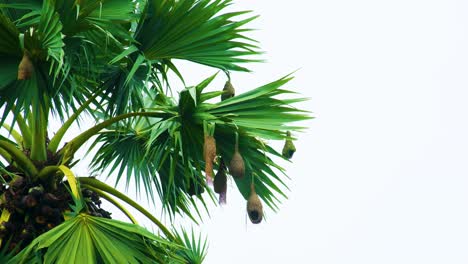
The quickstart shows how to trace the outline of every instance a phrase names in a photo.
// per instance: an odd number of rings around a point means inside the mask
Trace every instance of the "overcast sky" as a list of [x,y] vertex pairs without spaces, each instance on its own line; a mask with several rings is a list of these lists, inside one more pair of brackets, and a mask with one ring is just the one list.
[[[244,202],[231,181],[228,193],[228,204],[222,208],[210,205],[211,218],[206,218],[201,227],[193,227],[209,237],[209,252],[205,264],[272,263],[359,264],[468,263],[468,105],[468,1],[439,0],[349,1],[312,1],[298,0],[278,1],[236,0],[232,10],[251,10],[262,16],[250,25],[258,30],[249,35],[261,41],[267,63],[250,65],[254,73],[233,74],[233,84],[240,91],[245,91],[271,81],[300,68],[287,87],[312,99],[300,106],[314,112],[316,119],[303,123],[310,128],[306,133],[296,135],[298,149],[292,164],[282,163],[291,178],[289,200],[285,200],[277,214],[267,210],[267,220],[256,227],[247,221]],[[191,65],[181,65],[188,84],[195,84],[216,71]],[[221,76],[216,82],[220,89],[225,81]]]
[[312,263],[316,264],[451,263],[468,263],[468,15],[468,1],[417,1],[413,0],[395,1],[318,1],[291,0],[287,1],[235,1],[234,9],[250,9],[262,16],[251,25],[260,30],[252,33],[266,52],[267,63],[253,66],[254,74],[236,74],[233,81],[236,86],[249,89],[300,68],[296,79],[287,86],[312,99],[302,106],[314,112],[315,119],[306,123],[311,129],[299,136],[298,149],[292,165],[284,164],[291,178],[289,200],[284,202],[278,214],[268,212],[268,220],[257,227],[246,223],[244,210],[245,204],[233,189],[229,189],[228,205],[221,209],[217,208],[204,227],[210,239],[210,249],[206,263]]

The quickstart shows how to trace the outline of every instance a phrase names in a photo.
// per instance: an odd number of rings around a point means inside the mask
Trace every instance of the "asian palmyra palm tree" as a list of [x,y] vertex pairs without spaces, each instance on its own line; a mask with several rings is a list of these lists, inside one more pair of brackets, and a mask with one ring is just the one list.
[[[234,95],[231,83],[227,81],[225,89],[207,89],[216,75],[208,77],[197,85],[183,88],[173,97],[167,74],[171,71],[183,81],[183,76],[176,67],[174,59],[185,60],[219,69],[227,75],[233,71],[249,71],[241,66],[258,60],[259,51],[255,41],[245,36],[247,23],[254,19],[245,12],[225,12],[230,0],[0,0],[0,166],[0,263],[201,263],[205,254],[204,241],[166,227],[150,212],[115,188],[103,182],[110,174],[117,182],[134,183],[137,193],[143,193],[153,201],[159,199],[166,214],[172,216],[179,214],[195,218],[190,209],[197,209],[208,198],[215,201],[213,189],[225,200],[226,176],[232,175],[239,191],[249,202],[249,216],[255,224],[262,220],[262,202],[274,210],[286,187],[282,180],[285,171],[272,161],[273,156],[288,159],[293,149],[287,149],[287,157],[268,145],[267,140],[286,140],[292,145],[290,132],[302,129],[291,123],[309,118],[306,112],[290,106],[303,98],[291,98],[292,92],[281,87],[292,78],[287,76],[244,93]],[[89,165],[97,176],[81,175],[73,167],[81,159],[74,154],[88,141],[92,141],[92,161]],[[122,202],[136,209],[152,221],[159,229],[155,234],[139,226]],[[64,134],[83,116],[91,117],[96,123],[63,143]],[[101,207],[101,199],[107,200],[128,216],[128,222],[111,219],[109,212]],[[49,131],[48,126],[53,118],[61,123],[60,130]],[[213,177],[215,186],[209,184]]]

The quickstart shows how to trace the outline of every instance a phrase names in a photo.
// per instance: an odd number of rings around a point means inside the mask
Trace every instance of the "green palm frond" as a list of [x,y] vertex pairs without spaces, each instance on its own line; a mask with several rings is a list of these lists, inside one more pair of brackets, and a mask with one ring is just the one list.
[[179,258],[174,253],[180,246],[172,242],[162,239],[139,226],[118,221],[83,214],[79,214],[63,223],[52,230],[36,238],[31,244],[12,259],[9,263],[156,263],[168,263],[168,261],[173,261],[180,264]]
[[[2,67],[3,68],[0,79],[7,80],[1,84],[0,95],[0,106],[5,106],[5,115],[12,110],[15,116],[22,111],[26,117],[33,106],[47,108],[52,107],[53,112],[63,117],[65,112],[69,111],[68,106],[74,108],[74,103],[83,101],[82,88],[76,88],[72,80],[69,76],[70,65],[64,62],[64,48],[63,36],[61,32],[62,25],[51,1],[44,1],[37,24],[32,25],[28,28],[20,30],[12,23],[7,23],[6,17],[1,17],[3,31],[9,32],[10,38],[5,37],[6,42],[1,41],[3,45],[16,45],[16,49],[11,49],[10,53],[0,52],[0,58],[6,62]],[[28,80],[16,80],[19,62],[23,55],[23,51],[20,47],[20,39],[23,39],[24,47],[24,52],[30,54],[33,66],[34,66],[32,78]],[[62,81],[54,81],[60,77]]]
[[[125,72],[112,66],[106,66],[109,61],[120,53],[125,47],[122,42],[131,43],[131,36],[127,26],[136,19],[134,14],[135,4],[130,1],[117,0],[109,1],[85,1],[77,18],[78,6],[72,1],[56,1],[48,0],[43,2],[42,8],[37,9],[37,5],[34,1],[4,4],[11,12],[19,10],[12,8],[20,6],[22,11],[31,10],[21,18],[15,21],[16,25],[9,21],[7,16],[0,16],[0,22],[4,24],[3,28],[5,43],[0,43],[0,58],[2,54],[1,49],[3,44],[8,54],[3,55],[10,64],[2,65],[2,68],[8,66],[0,76],[0,80],[6,80],[0,85],[0,89],[16,79],[16,72],[22,53],[19,43],[19,33],[24,34],[24,47],[32,53],[36,72],[37,87],[31,88],[27,90],[30,95],[32,91],[39,91],[30,97],[38,98],[37,102],[53,102],[53,111],[63,118],[69,107],[76,109],[75,105],[85,100],[82,94],[87,93],[96,88],[102,79],[114,80],[116,73],[125,77]],[[130,84],[140,89],[129,89],[121,84],[114,85],[106,83],[111,89],[106,89],[106,94],[111,94],[120,107],[128,104],[128,99],[141,98],[140,88],[145,84],[141,81],[146,79],[147,70],[137,81]],[[32,104],[31,99],[16,92],[12,98],[18,98],[21,104],[16,103],[18,109]],[[123,97],[118,95],[128,91],[134,91]],[[134,103],[135,107],[130,109],[137,109],[142,106]],[[59,77],[61,82],[51,82]],[[109,106],[113,107],[116,103],[110,102]],[[12,99],[6,104],[13,105]],[[120,109],[119,114],[126,111]],[[6,107],[8,112],[12,107]],[[42,94],[45,88],[46,95]],[[18,85],[14,82],[12,86]]]
[[141,44],[141,49],[147,58],[152,60],[175,59],[182,59],[226,70],[248,71],[237,64],[255,61],[246,57],[258,54],[257,48],[250,39],[241,34],[248,30],[241,27],[256,17],[251,17],[235,22],[231,19],[249,12],[239,12],[218,14],[231,4],[231,0],[189,0],[185,1],[167,0],[163,1],[149,0],[145,8],[134,38]]
[[[246,177],[235,181],[244,198],[248,198],[250,186],[254,176],[257,193],[271,208],[276,209],[279,199],[277,195],[286,197],[284,190],[287,187],[283,179],[284,169],[274,163],[272,157],[284,158],[280,154],[261,139],[286,139],[286,130],[299,130],[302,128],[288,124],[310,118],[307,113],[291,106],[291,104],[305,100],[304,98],[288,99],[277,99],[277,97],[292,93],[281,88],[293,78],[288,76],[222,102],[211,104],[206,101],[215,95],[219,96],[221,92],[202,92],[216,76],[211,76],[196,86],[182,91],[177,105],[167,106],[178,115],[165,119],[155,120],[139,125],[134,122],[116,130],[102,133],[95,142],[95,146],[100,145],[92,164],[97,173],[109,168],[114,171],[118,168],[117,179],[124,177],[127,184],[134,180],[138,189],[142,184],[147,195],[153,198],[153,193],[157,192],[165,207],[171,213],[188,212],[191,206],[190,199],[193,194],[204,203],[202,196],[198,196],[206,189],[211,194],[211,190],[205,185],[203,173],[204,168],[203,145],[204,136],[203,123],[208,122],[216,124],[215,136],[218,152],[226,161],[232,158],[235,141],[235,132],[239,133],[239,148],[246,162]],[[137,132],[129,128],[139,128]]]
[[150,134],[129,130],[122,132],[118,130],[107,131],[100,134],[92,146],[100,146],[91,165],[97,173],[108,169],[110,173],[116,172],[116,182],[119,183],[123,177],[127,187],[131,181],[135,182],[137,194],[141,191],[143,185],[145,194],[153,200],[155,197],[153,193],[157,193],[164,206],[171,216],[178,212],[193,217],[189,210],[195,199],[203,201],[202,195],[206,188],[201,166],[195,167],[195,162],[186,163],[182,155],[170,151],[176,144],[170,134],[175,132],[170,126],[165,131],[163,123],[171,122],[160,122],[156,126],[160,128],[162,133],[158,136],[157,140],[152,142],[151,146],[147,146]]
[[122,62],[118,65],[113,65],[106,70],[108,71],[101,75],[104,82],[102,86],[106,88],[105,93],[107,97],[106,100],[106,113],[111,115],[124,113],[130,111],[136,111],[144,107],[144,98],[150,95],[149,89],[155,88],[146,84],[146,81],[151,73],[151,63],[146,60],[143,55],[138,55],[134,58],[128,58],[124,63]]
[[156,169],[151,162],[149,164],[145,157],[145,143],[144,139],[138,136],[134,131],[130,130],[120,132],[115,130],[111,131],[105,131],[98,136],[91,148],[102,142],[98,152],[91,165],[97,171],[107,169],[110,175],[116,174],[116,185],[120,183],[123,176],[127,187],[128,187],[132,178],[136,185],[136,190],[139,195],[143,184],[145,193],[154,199],[153,188],[153,176]]
[[[309,119],[306,111],[300,110],[291,106],[292,104],[308,100],[307,98],[278,99],[278,97],[294,93],[288,90],[280,89],[280,88],[294,78],[286,76],[285,77],[247,92],[218,103],[213,107],[208,105],[206,107],[201,107],[202,111],[213,115],[219,118],[226,118],[241,127],[247,128],[249,132],[255,135],[261,136],[266,134],[261,132],[272,131],[297,130],[304,129],[304,127],[286,125],[289,123],[301,121]],[[275,137],[273,139],[281,139],[285,136]]]
[[8,17],[13,21],[17,21],[19,22],[27,18],[31,18],[31,11],[34,11],[36,16],[40,14],[39,9],[40,11],[43,5],[43,1],[37,0],[0,0],[1,13]]
[[184,228],[179,232],[174,232],[178,240],[186,247],[177,251],[177,254],[183,258],[186,264],[199,264],[203,263],[207,253],[208,247],[207,243],[207,239],[202,239],[201,235],[195,236],[194,230],[191,230],[191,236]]
[[[25,45],[28,50],[30,50],[33,55],[36,49],[46,54],[46,60],[52,59],[51,70],[55,71],[54,75],[56,78],[62,69],[64,54],[63,48],[64,46],[62,30],[62,24],[56,11],[53,5],[54,1],[45,0],[44,3],[39,24],[37,28],[37,35],[33,34],[36,32],[31,32],[32,38],[32,43],[30,47],[28,47],[29,42],[25,40]],[[29,32],[26,32],[25,38],[27,37]],[[39,45],[35,46],[35,41]],[[37,57],[42,57],[38,53]]]
[[16,80],[18,68],[21,58],[21,50],[19,44],[19,32],[15,25],[9,18],[4,15],[0,13],[0,38],[3,41],[0,41],[0,57],[2,61],[0,65],[0,92],[6,87],[10,84]]
[[128,27],[132,21],[136,19],[135,10],[135,1],[119,0],[111,0],[105,1],[97,0],[77,1],[57,0],[55,4],[64,25],[64,33],[68,36],[74,36],[87,31],[99,31],[108,33],[112,37],[118,38],[122,37],[126,39],[130,36],[128,34],[123,34],[123,31],[127,31]]
[[[264,203],[275,211],[286,194],[287,186],[285,170],[275,162],[285,157],[270,145],[270,140],[292,140],[290,134],[305,129],[296,123],[311,118],[308,112],[296,108],[294,104],[307,100],[285,88],[291,79],[289,75],[228,99],[219,88],[211,87],[216,74],[207,78],[195,86],[186,87],[184,76],[177,67],[177,60],[184,60],[223,70],[229,76],[229,71],[249,71],[244,64],[259,61],[260,47],[245,34],[250,30],[246,25],[257,17],[246,11],[227,11],[233,0],[0,0],[0,110],[0,210],[0,263],[203,263],[207,248],[207,240],[183,230],[175,235],[148,210],[122,192],[98,179],[106,175],[127,188],[134,185],[137,195],[144,194],[152,201],[162,203],[162,212],[168,215],[172,224],[175,215],[187,216],[196,222],[202,218],[201,208],[209,214],[207,200],[217,201],[206,174],[220,170],[220,159],[227,163],[232,159],[236,143],[245,163],[245,176],[234,180],[240,193],[247,199],[251,183]],[[74,167],[80,159],[78,152],[90,139],[95,141],[88,150],[93,176],[74,177]],[[120,201],[124,202],[141,213],[159,228],[162,234],[153,234],[137,225],[137,221]],[[107,200],[128,216],[132,224],[110,219],[110,213],[101,207],[101,199]],[[172,73],[181,79],[184,87],[176,97],[169,77]],[[215,139],[216,155],[204,155],[213,146],[205,143],[207,133]],[[76,123],[83,131],[67,142],[63,141]],[[79,123],[87,114],[97,123],[88,128]],[[50,131],[52,120],[58,118],[62,126],[56,131]]]
[[2,250],[0,250],[0,263],[9,263],[13,259],[15,255],[14,253],[17,249],[17,247],[13,248],[15,249],[11,251],[6,250],[10,247],[10,242],[12,241],[6,241],[6,242]]
[[11,20],[6,16],[0,13],[0,36],[2,40],[0,43],[0,55],[20,56],[21,50],[19,44],[19,31]]

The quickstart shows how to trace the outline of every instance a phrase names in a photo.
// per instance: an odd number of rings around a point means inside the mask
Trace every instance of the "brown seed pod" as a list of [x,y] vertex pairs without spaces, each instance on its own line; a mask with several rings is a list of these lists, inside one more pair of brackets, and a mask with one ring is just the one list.
[[219,169],[214,179],[214,191],[219,194],[219,203],[222,204],[226,204],[227,183],[226,168],[224,162],[225,161],[221,158]]
[[235,96],[235,90],[230,81],[228,80],[225,84],[224,89],[223,87],[223,92],[224,92],[221,96],[221,101],[223,101],[230,98]]
[[245,171],[245,166],[244,161],[241,154],[240,153],[238,147],[238,137],[236,134],[236,139],[235,150],[229,165],[229,171],[231,175],[235,178],[240,179],[244,177]]
[[17,79],[20,80],[26,80],[31,78],[33,74],[34,70],[34,67],[32,63],[29,55],[27,51],[25,51],[23,55],[23,57],[18,67],[18,72]]
[[208,183],[212,183],[213,179],[213,162],[216,156],[216,142],[214,137],[213,136],[205,135],[204,140],[204,150],[205,170],[206,178]]
[[[285,144],[282,151],[282,156],[287,159],[293,158],[292,157],[296,150],[296,148],[291,139],[286,139]],[[289,138],[291,135],[291,134],[288,130],[287,135]]]
[[251,185],[251,192],[249,198],[247,202],[247,212],[250,220],[253,224],[257,224],[261,222],[263,218],[263,209],[261,201],[255,191],[255,188],[253,182]]

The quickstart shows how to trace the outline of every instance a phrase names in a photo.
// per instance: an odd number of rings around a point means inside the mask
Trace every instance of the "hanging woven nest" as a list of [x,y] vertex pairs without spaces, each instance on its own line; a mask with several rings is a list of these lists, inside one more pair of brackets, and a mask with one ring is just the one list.
[[17,78],[19,80],[26,80],[31,78],[34,72],[34,68],[33,64],[29,55],[29,52],[25,51],[23,55],[23,57],[18,67],[18,71]]
[[221,101],[223,101],[230,98],[235,96],[235,90],[233,86],[229,80],[225,83],[225,85],[223,89],[223,94],[221,96]]
[[224,161],[221,157],[220,165],[218,171],[215,176],[213,186],[214,184],[214,191],[219,194],[219,204],[226,204],[227,185],[227,181],[226,168],[224,162]]
[[[282,151],[282,156],[287,159],[291,159],[296,150],[296,148],[291,139],[286,139],[285,142],[285,144]],[[287,136],[290,137],[291,137],[291,135],[290,131],[287,131]]]
[[254,224],[258,224],[262,221],[263,217],[263,207],[261,201],[259,197],[256,193],[254,184],[252,182],[251,187],[251,192],[247,202],[247,211],[250,221]]
[[213,181],[213,163],[216,157],[216,142],[214,137],[209,135],[205,135],[204,140],[204,151],[205,169],[206,179],[207,183],[211,184]]
[[243,158],[239,151],[238,142],[238,134],[236,134],[236,140],[234,153],[230,162],[229,167],[229,171],[232,176],[237,179],[240,179],[244,177],[245,171],[245,166]]

